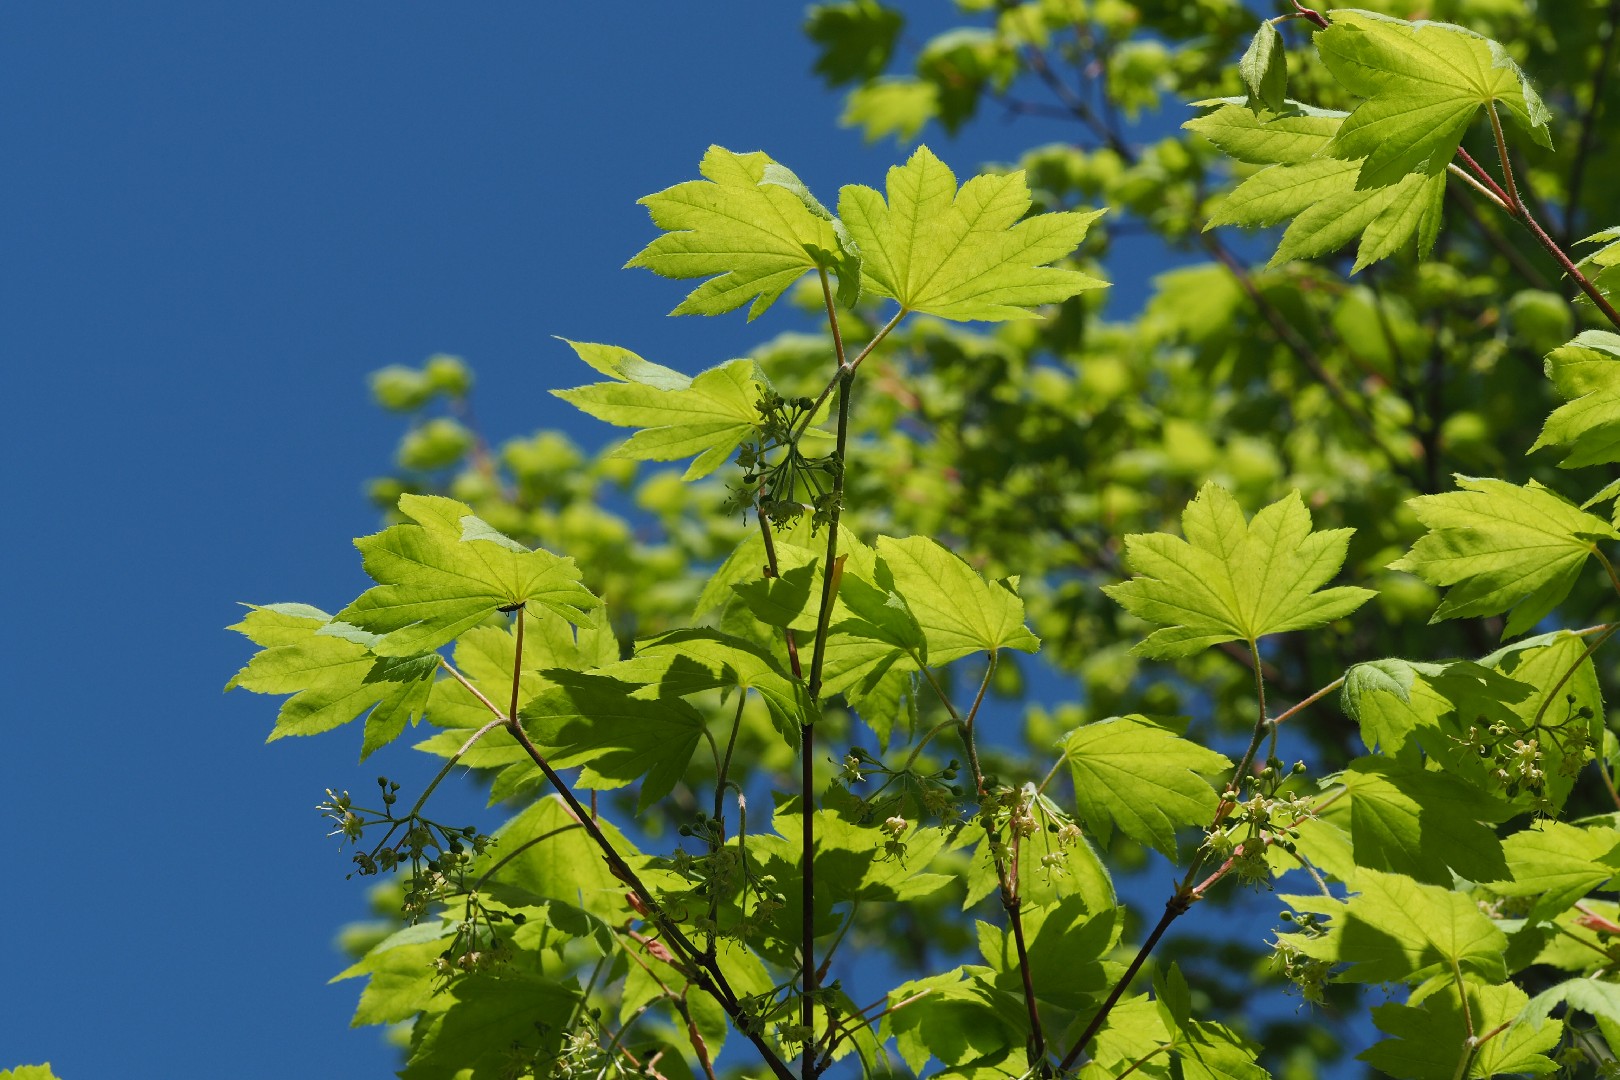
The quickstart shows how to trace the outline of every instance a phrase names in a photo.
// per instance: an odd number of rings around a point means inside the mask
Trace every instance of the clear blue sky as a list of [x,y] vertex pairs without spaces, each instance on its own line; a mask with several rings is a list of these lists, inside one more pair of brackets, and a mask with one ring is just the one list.
[[[550,335],[615,342],[690,372],[738,352],[785,323],[663,319],[682,289],[620,265],[652,235],[637,197],[692,176],[708,143],[772,152],[828,197],[842,181],[877,182],[899,151],[835,126],[840,103],[814,80],[798,4],[172,3],[9,4],[0,9],[0,144],[7,148],[0,264],[7,476],[4,673],[10,685],[0,777],[10,912],[0,933],[0,1066],[51,1059],[63,1077],[270,1078],[387,1076],[394,1058],[374,1030],[346,1027],[358,984],[323,985],[343,964],[330,941],[339,924],[364,914],[364,895],[312,809],[326,786],[364,788],[379,769],[414,776],[410,752],[357,768],[352,735],[264,744],[275,704],[219,689],[248,653],[230,633],[236,601],[304,600],[333,609],[363,587],[349,538],[376,528],[361,485],[387,468],[399,425],[368,405],[365,373],[447,350],[477,366],[482,425],[495,437],[576,421],[544,391],[579,380],[576,362]],[[959,171],[1067,133],[1053,123],[989,121],[968,141],[938,146]],[[936,25],[947,5],[917,0]]]

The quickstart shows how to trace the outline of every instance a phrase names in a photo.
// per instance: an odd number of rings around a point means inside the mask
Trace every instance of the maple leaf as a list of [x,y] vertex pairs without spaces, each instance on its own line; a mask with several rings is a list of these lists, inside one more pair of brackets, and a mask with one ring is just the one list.
[[754,360],[734,359],[693,377],[648,361],[622,347],[566,341],[583,360],[615,381],[550,392],[590,415],[613,425],[641,428],[613,452],[614,456],[640,460],[668,461],[694,456],[683,478],[689,480],[705,477],[724,464],[733,451],[756,431],[762,416],[756,405],[769,383]]
[[1224,102],[1219,110],[1185,124],[1240,161],[1269,165],[1239,184],[1211,214],[1204,229],[1225,225],[1272,227],[1292,218],[1269,264],[1327,255],[1360,238],[1352,273],[1399,251],[1415,238],[1420,258],[1431,250],[1439,231],[1446,176],[1444,170],[1406,174],[1387,186],[1358,188],[1359,162],[1322,157],[1347,115],[1301,106],[1294,113],[1253,113],[1243,106]]
[[[1461,982],[1469,1000],[1465,1008],[1454,983],[1423,999],[1420,1005],[1391,1003],[1374,1007],[1370,1012],[1378,1028],[1392,1036],[1356,1056],[1397,1080],[1453,1080],[1456,1076],[1540,1075],[1558,1072],[1558,1064],[1542,1052],[1555,1049],[1563,1034],[1562,1021],[1552,1020],[1541,1023],[1517,1023],[1529,1001],[1524,991],[1514,984],[1487,986],[1470,979]],[[1491,1032],[1490,1038],[1476,1037],[1479,1032]]]
[[226,690],[239,687],[258,693],[293,695],[281,705],[270,741],[292,735],[309,735],[329,731],[367,713],[361,759],[399,734],[408,720],[415,724],[427,705],[433,685],[431,678],[437,667],[437,657],[378,658],[369,647],[375,636],[337,623],[327,613],[300,603],[254,606],[241,622],[231,627],[262,648],[227,684]]
[[1268,634],[1319,626],[1348,614],[1376,594],[1372,590],[1348,586],[1317,591],[1340,570],[1352,529],[1312,532],[1310,517],[1297,491],[1260,511],[1249,523],[1231,493],[1213,483],[1204,486],[1182,516],[1187,540],[1160,533],[1127,536],[1127,558],[1136,576],[1126,582],[1104,587],[1106,593],[1133,614],[1147,621],[1165,624],[1132,650],[1155,659],[1187,656],[1226,640],[1253,642]]
[[1364,11],[1334,11],[1331,26],[1315,38],[1323,63],[1343,86],[1366,99],[1347,118],[1325,151],[1330,157],[1361,162],[1356,186],[1363,188],[1387,186],[1414,172],[1438,173],[1452,158],[1468,125],[1482,106],[1497,105],[1543,146],[1551,147],[1547,126],[1550,115],[1523,72],[1499,44],[1454,24],[1405,21]]
[[1410,571],[1430,584],[1450,587],[1430,621],[1512,611],[1502,636],[1510,637],[1530,629],[1567,596],[1597,539],[1617,539],[1620,535],[1605,521],[1585,512],[1533,480],[1523,488],[1499,479],[1459,477],[1455,477],[1461,491],[1417,497],[1408,502],[1421,522],[1431,530],[1389,568]]
[[1278,940],[1317,960],[1353,965],[1341,976],[1344,980],[1367,983],[1417,981],[1437,972],[1468,971],[1496,981],[1506,977],[1503,954],[1508,942],[1502,931],[1480,910],[1476,900],[1447,886],[1424,885],[1404,876],[1358,867],[1351,884],[1358,894],[1345,901],[1319,896],[1284,896],[1294,910],[1332,917],[1326,934],[1298,933],[1278,934]]
[[1219,797],[1206,777],[1229,769],[1233,763],[1221,753],[1204,748],[1138,715],[1106,719],[1078,728],[1059,744],[1073,777],[1080,814],[1106,845],[1111,825],[1116,823],[1125,834],[1172,857],[1175,853],[1175,829],[1178,825],[1207,824],[1219,804]]
[[413,523],[397,525],[356,541],[366,570],[377,583],[334,617],[337,621],[380,636],[369,646],[379,656],[409,656],[437,649],[502,609],[532,602],[551,610],[579,626],[601,602],[579,583],[579,573],[571,558],[562,558],[542,550],[531,550],[491,528],[462,503],[443,497],[405,494],[398,507]]
[[[1602,243],[1606,246],[1584,256],[1576,265],[1587,275],[1596,289],[1606,297],[1613,297],[1620,288],[1620,226],[1614,226],[1591,235],[1576,242],[1581,244]],[[1585,304],[1591,304],[1590,300],[1583,292],[1578,299]]]
[[1563,449],[1565,455],[1559,467],[1570,468],[1620,461],[1620,334],[1594,330],[1585,332],[1546,356],[1546,373],[1566,403],[1550,413],[1532,450],[1550,446]]
[[1022,220],[1032,203],[1023,172],[973,177],[958,190],[953,172],[924,145],[916,150],[906,165],[889,169],[885,196],[867,186],[849,185],[842,188],[838,211],[861,253],[864,286],[874,293],[895,299],[905,311],[933,314],[944,319],[997,321],[1034,316],[1031,307],[1062,301],[1082,291],[1106,286],[1105,282],[1082,272],[1046,265],[1071,254],[1102,211],[1046,213]]
[[750,321],[764,312],[805,272],[818,268],[852,271],[851,253],[831,217],[824,210],[818,214],[785,179],[794,175],[779,166],[767,176],[774,161],[762,152],[740,154],[712,145],[700,163],[701,180],[684,182],[638,200],[648,208],[654,224],[667,231],[632,258],[625,266],[645,268],[668,278],[711,278],[692,291],[670,314],[721,315],[753,300],[748,316]]

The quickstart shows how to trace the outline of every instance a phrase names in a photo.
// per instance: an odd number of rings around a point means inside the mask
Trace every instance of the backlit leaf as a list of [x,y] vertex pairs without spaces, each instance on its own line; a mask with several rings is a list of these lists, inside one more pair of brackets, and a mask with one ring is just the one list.
[[1330,13],[1331,26],[1315,38],[1324,65],[1348,89],[1366,99],[1346,120],[1326,152],[1337,159],[1361,162],[1357,187],[1387,186],[1414,172],[1437,173],[1451,160],[1466,128],[1481,107],[1493,102],[1544,146],[1550,146],[1547,110],[1518,66],[1497,43],[1465,29],[1444,23],[1406,21],[1368,12],[1343,10]]
[[1430,531],[1390,567],[1409,571],[1431,584],[1450,588],[1430,621],[1512,611],[1503,637],[1524,633],[1552,611],[1570,591],[1596,540],[1620,538],[1620,533],[1603,520],[1582,511],[1557,494],[1534,481],[1522,487],[1497,479],[1456,476],[1460,491],[1417,497],[1408,504]]
[[1105,844],[1114,824],[1129,837],[1174,857],[1176,827],[1210,822],[1220,798],[1207,777],[1219,774],[1233,766],[1226,756],[1185,739],[1139,716],[1106,719],[1077,729],[1059,744],[1072,775],[1081,816]]
[[491,529],[460,502],[441,497],[406,494],[400,500],[399,509],[415,523],[396,525],[355,542],[363,555],[366,572],[378,583],[337,614],[336,620],[381,636],[369,647],[380,656],[406,656],[435,650],[505,608],[531,603],[545,607],[579,626],[601,602],[579,583],[579,573],[571,558],[561,558],[541,549],[532,551]]
[[1591,329],[1546,356],[1546,373],[1566,403],[1550,413],[1532,450],[1547,446],[1560,448],[1564,455],[1560,467],[1573,468],[1620,461],[1620,334]]
[[1336,574],[1343,563],[1351,529],[1312,532],[1310,516],[1297,491],[1269,506],[1247,521],[1233,496],[1218,485],[1206,484],[1182,515],[1187,541],[1163,533],[1130,535],[1126,539],[1127,560],[1137,575],[1127,582],[1103,587],[1105,592],[1128,611],[1146,621],[1168,625],[1150,635],[1133,650],[1156,659],[1187,656],[1226,640],[1252,641],[1269,634],[1316,627],[1351,613],[1374,594],[1371,590],[1347,586],[1317,591]]
[[752,360],[733,360],[688,379],[679,373],[644,360],[629,351],[606,345],[568,342],[582,358],[617,380],[551,392],[596,418],[615,425],[640,429],[614,451],[617,456],[640,460],[666,461],[694,457],[683,478],[690,480],[706,476],[724,463],[741,443],[755,433],[762,415],[755,406],[768,383]]
[[710,277],[679,304],[671,314],[719,315],[751,302],[749,320],[761,314],[805,272],[833,262],[842,245],[829,217],[817,216],[796,194],[779,185],[761,183],[772,160],[760,152],[740,154],[712,145],[699,165],[703,180],[684,182],[640,200],[648,209],[656,226],[666,231],[625,264],[629,267],[643,267],[668,278]]
[[326,732],[367,713],[361,759],[399,735],[406,723],[419,720],[429,700],[437,657],[428,656],[425,674],[418,657],[405,658],[409,663],[384,666],[367,645],[377,639],[355,628],[335,626],[332,617],[306,605],[282,604],[255,607],[233,628],[263,647],[226,686],[227,690],[237,686],[259,693],[292,695],[282,706],[269,739]]
[[841,191],[839,213],[861,251],[864,286],[876,294],[894,298],[905,311],[933,314],[947,319],[996,321],[1034,316],[1032,309],[1107,284],[1082,272],[1048,266],[1072,253],[1101,211],[1045,213],[1023,220],[1031,202],[1023,172],[976,176],[958,190],[953,172],[926,147],[919,147],[907,164],[889,169],[886,197],[870,187],[851,185]]
[[1345,902],[1317,896],[1284,898],[1297,910],[1332,917],[1327,935],[1314,936],[1304,933],[1283,934],[1279,937],[1306,955],[1332,963],[1351,964],[1341,977],[1348,981],[1368,983],[1419,981],[1439,971],[1450,973],[1454,965],[1494,982],[1506,978],[1502,955],[1508,940],[1470,897],[1446,887],[1421,884],[1403,876],[1361,868],[1352,883],[1358,893]]

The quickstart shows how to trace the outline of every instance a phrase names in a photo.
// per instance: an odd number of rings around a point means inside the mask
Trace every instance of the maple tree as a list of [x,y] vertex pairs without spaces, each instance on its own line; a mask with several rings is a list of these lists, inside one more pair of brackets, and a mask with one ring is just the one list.
[[[629,265],[697,284],[673,313],[759,317],[786,298],[825,322],[691,377],[608,344],[566,343],[606,381],[554,392],[630,437],[589,461],[553,432],[492,451],[432,402],[469,393],[470,377],[450,358],[378,375],[378,399],[422,418],[401,447],[402,475],[378,486],[394,523],[356,542],[374,585],[334,615],[300,603],[253,606],[236,626],[258,649],[230,685],[284,696],[271,738],[361,724],[361,758],[426,722],[437,775],[379,781],[374,799],[331,791],[321,809],[398,913],[354,938],[359,1024],[406,1025],[404,1077],[850,1075],[1251,1077],[1316,1073],[1350,1051],[1387,1076],[1418,1078],[1614,1071],[1620,1031],[1612,881],[1620,872],[1620,743],[1605,724],[1620,579],[1610,561],[1620,486],[1578,471],[1620,461],[1617,197],[1584,179],[1620,166],[1595,136],[1620,9],[1577,11],[1530,34],[1518,6],[1458,3],[1458,25],[1291,4],[1260,24],[1239,4],[963,4],[990,19],[928,42],[910,74],[889,72],[903,20],[875,0],[812,9],[822,74],[852,88],[847,118],[877,136],[968,124],[982,102],[1070,117],[1089,137],[961,183],[936,152],[920,146],[876,188],[846,185],[830,209],[768,155],[710,148],[693,179],[643,200],[659,233]],[[1108,323],[1099,299],[1116,217],[1205,250],[1212,261],[1167,272],[1132,323]],[[1281,881],[1281,919],[1215,955],[1175,931],[1204,907],[1237,903]],[[457,768],[477,769],[506,820],[486,829],[429,817],[434,789]],[[1199,110],[1176,135],[1139,152],[1118,124],[1170,86]],[[640,538],[597,496],[637,462],[690,462],[635,481],[658,539]],[[986,727],[1045,672],[1078,676],[1080,700],[1026,708],[1021,738]],[[1267,266],[1251,270],[1217,230],[1287,223]],[[1269,978],[1329,1018],[1268,1020],[1253,1006]],[[1155,922],[1132,869],[1170,865]],[[1053,64],[1067,58],[1088,81],[1079,94]]]

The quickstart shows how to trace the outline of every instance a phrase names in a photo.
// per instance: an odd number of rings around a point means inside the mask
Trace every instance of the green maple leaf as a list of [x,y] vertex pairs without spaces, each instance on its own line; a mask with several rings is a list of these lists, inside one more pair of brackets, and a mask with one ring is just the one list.
[[226,690],[239,687],[258,693],[293,695],[281,706],[269,742],[289,735],[309,735],[331,730],[367,713],[361,759],[399,735],[407,721],[415,724],[428,704],[437,657],[403,657],[404,663],[390,663],[372,653],[375,636],[335,622],[332,616],[304,604],[278,604],[252,608],[242,621],[231,627],[262,648],[227,684]]
[[[1576,242],[1582,244],[1602,242],[1605,246],[1585,256],[1575,264],[1586,274],[1600,294],[1612,299],[1620,286],[1620,226],[1614,226],[1591,235]],[[1591,306],[1591,300],[1582,292],[1578,298],[1581,303]]]
[[[1111,972],[1105,958],[1121,937],[1122,920],[1115,909],[1091,911],[1080,897],[1070,897],[1050,905],[1030,905],[1021,910],[1031,980],[1037,999],[1076,1011],[1092,1004],[1092,997],[1107,991]],[[995,985],[1002,990],[1021,992],[1021,972],[1014,934],[982,921],[977,923],[978,945],[982,956],[996,974]]]
[[440,919],[403,927],[375,945],[359,960],[328,981],[332,983],[363,976],[368,979],[351,1022],[352,1027],[403,1022],[430,1007],[438,987],[432,961],[445,951],[450,928]]
[[868,80],[881,74],[894,50],[904,24],[904,15],[873,0],[844,0],[844,2],[813,5],[806,14],[805,34],[818,45],[819,54],[813,70],[823,77],[829,87]]
[[0,1071],[0,1080],[57,1080],[49,1062],[39,1065],[24,1065],[9,1069]]
[[740,444],[755,434],[762,416],[756,405],[769,384],[755,362],[744,359],[732,360],[691,378],[617,346],[568,342],[582,360],[615,381],[550,392],[596,418],[617,426],[641,428],[613,453],[630,459],[666,461],[694,457],[683,478],[690,480],[704,477],[722,465]]
[[423,1013],[412,1029],[410,1056],[399,1076],[405,1080],[436,1080],[458,1076],[498,1076],[515,1052],[550,1058],[558,1052],[566,1031],[559,1025],[537,1025],[534,1018],[569,1016],[580,995],[579,986],[521,971],[505,971],[498,974],[475,973],[454,981],[433,1001],[433,1008]]
[[[488,879],[490,889],[526,904],[549,900],[575,905],[610,924],[619,926],[631,914],[624,883],[615,877],[596,846],[558,794],[542,796],[506,822],[495,833],[496,843],[474,861],[471,872]],[[604,815],[597,823],[617,852],[636,866],[642,857]]]
[[1506,838],[1503,845],[1512,880],[1492,881],[1486,887],[1502,896],[1535,896],[1539,898],[1527,916],[1532,919],[1551,918],[1565,911],[1570,905],[1610,880],[1620,869],[1620,829],[1607,826],[1580,827],[1559,821],[1539,820],[1530,827]]
[[[1554,1020],[1539,1026],[1515,1023],[1528,1003],[1527,995],[1514,984],[1487,985],[1465,980],[1468,1005],[1465,1010],[1453,984],[1423,999],[1421,1005],[1387,1003],[1372,1009],[1372,1016],[1379,1029],[1392,1036],[1357,1055],[1387,1075],[1404,1080],[1454,1080],[1458,1077],[1485,1078],[1508,1075],[1554,1073],[1559,1067],[1543,1053],[1556,1047],[1562,1036],[1562,1023]],[[1461,1071],[1465,1055],[1469,1055],[1467,1072]],[[1482,1036],[1474,1049],[1475,1035]]]
[[407,494],[400,499],[399,510],[415,523],[397,525],[354,542],[362,553],[366,572],[378,583],[337,614],[336,620],[380,636],[369,646],[379,656],[415,655],[437,649],[501,610],[534,602],[581,626],[601,602],[579,583],[579,573],[571,558],[562,558],[542,550],[531,550],[501,534],[473,515],[466,505],[448,498]]
[[1620,334],[1594,330],[1583,333],[1546,356],[1546,373],[1566,403],[1550,413],[1532,450],[1547,446],[1562,448],[1564,455],[1559,467],[1572,468],[1620,461]]
[[1496,880],[1509,874],[1502,843],[1486,822],[1499,822],[1518,812],[1510,804],[1494,799],[1445,772],[1383,758],[1361,758],[1335,778],[1346,787],[1350,800],[1350,833],[1357,865],[1407,875],[1419,881],[1450,886],[1453,871],[1470,881]]
[[1104,592],[1138,618],[1167,625],[1138,644],[1133,652],[1160,659],[1187,656],[1224,641],[1242,640],[1252,644],[1265,635],[1320,626],[1349,614],[1375,594],[1372,590],[1347,586],[1317,591],[1340,570],[1352,529],[1312,532],[1310,517],[1297,491],[1260,511],[1249,523],[1232,495],[1218,485],[1206,484],[1182,515],[1187,541],[1165,534],[1137,534],[1126,537],[1127,558],[1136,576],[1126,582],[1104,587]]
[[634,657],[597,669],[596,674],[640,686],[636,696],[647,698],[678,698],[713,690],[755,691],[766,704],[776,728],[791,745],[798,744],[800,727],[809,722],[815,711],[802,682],[790,676],[766,648],[732,635],[709,629],[676,630],[641,642]]
[[1346,902],[1319,896],[1283,897],[1297,911],[1332,917],[1328,932],[1317,937],[1303,932],[1279,935],[1279,939],[1308,956],[1331,963],[1351,964],[1341,977],[1351,982],[1417,982],[1437,972],[1450,973],[1456,968],[1497,982],[1507,977],[1502,955],[1508,940],[1471,897],[1447,887],[1420,884],[1407,877],[1363,868],[1356,871],[1350,884],[1358,892]]
[[1301,106],[1290,112],[1256,114],[1241,105],[1222,103],[1222,107],[1183,126],[1202,134],[1239,161],[1269,165],[1238,185],[1211,214],[1204,229],[1225,225],[1272,227],[1292,218],[1269,265],[1330,254],[1353,241],[1359,241],[1352,273],[1395,253],[1415,238],[1419,257],[1431,250],[1439,231],[1446,178],[1444,169],[1406,174],[1385,186],[1357,188],[1358,162],[1323,157],[1347,115]]
[[1133,839],[1174,857],[1176,826],[1209,823],[1220,800],[1208,778],[1233,767],[1229,758],[1178,736],[1141,716],[1110,718],[1078,728],[1059,743],[1073,778],[1080,815],[1106,845],[1113,824]]
[[1459,617],[1495,614],[1512,610],[1502,636],[1522,634],[1548,614],[1568,595],[1597,540],[1620,538],[1620,533],[1601,519],[1583,511],[1533,480],[1523,488],[1502,480],[1456,476],[1460,491],[1417,497],[1409,502],[1419,520],[1431,530],[1390,568],[1409,571],[1430,584],[1450,587],[1430,622]]
[[1570,1008],[1620,1026],[1620,985],[1593,976],[1567,980],[1537,995],[1529,1001],[1524,1010],[1524,1019],[1532,1026],[1544,1020],[1557,1005],[1567,1003]]
[[933,314],[944,319],[997,321],[1035,316],[1031,308],[1060,301],[1107,283],[1081,272],[1046,265],[1072,254],[1101,211],[1045,213],[1023,220],[1032,200],[1022,172],[976,176],[957,190],[955,174],[926,147],[918,147],[906,165],[890,168],[886,185],[887,198],[870,187],[849,184],[840,191],[839,214],[861,252],[864,288],[896,300],[904,311]]
[[1361,162],[1356,186],[1363,188],[1387,186],[1414,172],[1437,174],[1450,162],[1467,127],[1482,106],[1496,105],[1544,146],[1551,147],[1547,126],[1550,115],[1522,72],[1501,45],[1456,25],[1430,22],[1412,23],[1364,11],[1342,10],[1330,14],[1332,25],[1315,40],[1324,65],[1347,89],[1366,98],[1345,121],[1325,152],[1336,159]]
[[775,162],[762,152],[739,154],[711,145],[699,167],[704,180],[685,182],[641,199],[659,228],[666,230],[626,264],[672,278],[710,277],[679,304],[671,314],[721,315],[753,300],[748,316],[751,321],[770,307],[801,275],[818,267],[851,274],[858,265],[846,240],[824,209],[819,214],[797,193],[781,182],[785,169],[767,184],[767,170]]
[[524,726],[555,767],[581,766],[578,786],[607,790],[639,781],[638,813],[665,797],[680,782],[704,733],[703,716],[680,698],[639,698],[631,695],[636,686],[605,677],[557,670],[548,673],[554,684],[541,691],[519,711]]
[[889,992],[890,1003],[916,998],[914,1004],[885,1014],[879,1034],[885,1043],[892,1037],[899,1054],[914,1073],[920,1075],[931,1057],[948,1066],[964,1065],[975,1060],[1003,1058],[1022,1041],[1017,1014],[996,1009],[998,995],[989,985],[969,972],[975,969],[960,967],[946,973],[907,982]]
[[988,581],[953,552],[928,537],[878,538],[875,548],[884,568],[883,582],[902,603],[891,603],[887,596],[852,588],[849,595],[861,608],[857,615],[875,638],[906,648],[920,628],[927,646],[923,656],[937,665],[978,651],[995,652],[1005,648],[1033,652],[1039,649],[1039,639],[1024,626],[1024,604],[1010,582]]
[[1191,991],[1177,965],[1172,965],[1155,973],[1154,982],[1155,1003],[1171,1043],[1170,1050],[1180,1068],[1182,1080],[1268,1080],[1269,1074],[1255,1063],[1259,1047],[1224,1025],[1191,1019]]

